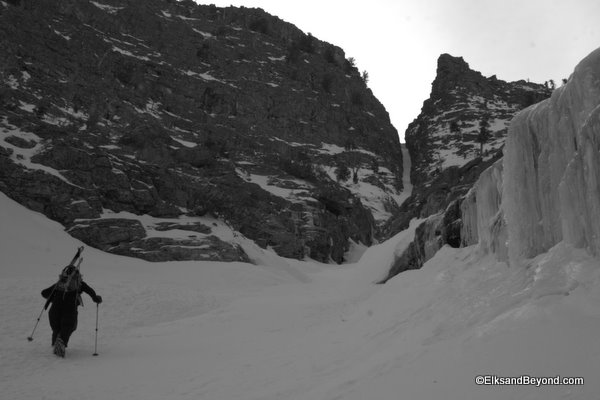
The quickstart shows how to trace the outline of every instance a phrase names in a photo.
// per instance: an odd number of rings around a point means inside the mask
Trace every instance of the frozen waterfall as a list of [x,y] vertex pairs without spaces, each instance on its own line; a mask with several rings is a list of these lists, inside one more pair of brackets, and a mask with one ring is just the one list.
[[523,111],[515,117],[511,123],[506,143],[504,161],[504,180],[502,203],[508,229],[508,250],[511,261],[535,256],[545,251],[562,240],[577,247],[587,248],[594,255],[600,254],[600,48],[580,62],[566,85],[557,89],[550,98]]
[[546,251],[561,241],[586,249],[593,255],[600,255],[600,48],[592,53],[578,65],[566,85],[556,90],[550,98],[524,110],[515,117],[510,125],[503,159],[483,172],[462,203],[461,208],[462,221],[461,238],[463,245],[479,244],[481,251],[495,253],[498,260],[510,260],[513,264],[524,258],[530,258]]
[[495,253],[498,260],[504,261],[508,259],[506,244],[507,238],[506,225],[501,205],[502,198],[503,178],[502,174],[503,168],[502,158],[484,171],[467,195],[461,205],[462,224],[461,235],[463,245],[470,245],[479,243],[480,249],[487,253]]

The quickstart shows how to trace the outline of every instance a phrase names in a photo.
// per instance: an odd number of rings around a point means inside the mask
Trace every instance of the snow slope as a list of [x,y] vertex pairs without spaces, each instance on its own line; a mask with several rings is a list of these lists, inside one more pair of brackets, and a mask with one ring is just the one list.
[[[93,358],[95,307],[89,298],[80,313],[79,327],[73,336],[65,360],[51,354],[46,312],[31,343],[26,340],[44,303],[38,292],[51,283],[80,243],[64,233],[59,225],[25,209],[0,193],[0,321],[0,386],[5,399],[156,399],[263,400],[272,399],[323,400],[382,399],[592,399],[600,392],[597,372],[600,368],[600,348],[597,337],[600,327],[600,261],[561,243],[529,262],[526,268],[510,268],[490,257],[479,256],[475,246],[461,249],[444,248],[420,270],[406,271],[382,285],[373,284],[399,249],[410,242],[410,230],[366,251],[358,263],[338,266],[284,259],[243,243],[262,265],[208,262],[151,263],[85,249],[82,270],[84,277],[106,300],[99,308],[99,356]],[[584,376],[584,386],[476,386],[475,375]]]

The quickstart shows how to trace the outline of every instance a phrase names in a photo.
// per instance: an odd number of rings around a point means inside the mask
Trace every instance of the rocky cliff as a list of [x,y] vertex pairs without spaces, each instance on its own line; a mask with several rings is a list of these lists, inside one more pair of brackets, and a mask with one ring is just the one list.
[[412,196],[403,205],[400,211],[385,227],[386,234],[392,235],[407,227],[411,218],[428,218],[416,231],[415,241],[406,254],[399,258],[390,272],[390,277],[403,270],[418,268],[445,243],[455,247],[470,241],[469,236],[477,226],[462,227],[465,219],[473,220],[476,216],[464,213],[475,212],[462,204],[474,200],[473,194],[466,196],[484,171],[495,164],[501,160],[509,127],[514,116],[521,110],[550,96],[551,90],[543,85],[523,81],[505,82],[494,77],[486,77],[474,70],[461,58],[443,54],[438,58],[437,75],[433,82],[430,98],[424,102],[421,113],[409,126],[406,132],[406,143],[411,159]]
[[[480,73],[471,69],[462,58],[443,54],[438,59],[437,72],[429,99],[424,102],[421,113],[409,126],[406,132],[406,143],[412,160],[411,179],[415,183],[413,203],[419,208],[418,213],[424,217],[444,210],[451,201],[466,193],[482,171],[494,162],[501,155],[510,122],[519,111],[550,96],[551,91],[543,85],[523,81],[506,82],[493,77],[485,77]],[[486,133],[481,135],[482,124]]]
[[183,259],[248,260],[243,251],[231,238],[236,231],[283,256],[341,262],[350,239],[370,245],[375,231],[398,209],[402,186],[402,157],[398,137],[383,106],[378,102],[344,52],[259,9],[203,7],[191,1],[145,0],[13,0],[0,3],[0,190],[26,206],[62,223],[70,234],[103,250],[154,260]]

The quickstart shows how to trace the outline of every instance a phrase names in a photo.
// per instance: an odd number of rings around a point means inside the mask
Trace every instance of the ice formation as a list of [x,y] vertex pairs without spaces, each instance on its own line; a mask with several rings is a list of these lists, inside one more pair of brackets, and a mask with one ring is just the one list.
[[510,126],[503,159],[484,171],[461,205],[462,222],[461,240],[463,245],[477,244],[484,253],[495,253],[498,260],[510,260],[514,264],[525,258],[531,258],[546,251],[561,241],[587,250],[594,255],[600,254],[600,48],[592,53],[578,65],[566,85],[556,90],[550,98],[523,111],[514,118]]
[[566,85],[556,90],[550,98],[523,111],[514,118],[510,126],[505,148],[502,205],[508,228],[508,251],[511,262],[524,258],[529,258],[546,251],[551,247],[561,241],[586,249],[594,255],[600,254],[600,49],[597,49],[579,63]]
[[461,205],[461,211],[463,223],[461,231],[462,245],[470,245],[479,243],[480,249],[486,253],[490,252],[496,254],[497,259],[503,261],[507,259],[506,237],[507,233],[505,221],[501,205],[502,198],[503,178],[502,174],[503,168],[502,158],[483,172],[473,187],[466,196]]

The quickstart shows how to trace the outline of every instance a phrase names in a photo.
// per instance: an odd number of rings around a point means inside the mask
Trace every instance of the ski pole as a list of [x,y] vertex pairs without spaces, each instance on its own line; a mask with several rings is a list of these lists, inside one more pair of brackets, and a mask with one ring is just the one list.
[[27,340],[31,342],[32,340],[33,342],[33,336],[36,329],[39,323],[43,313],[46,308],[46,306],[44,306],[41,311],[38,317],[32,332],[31,331],[31,335],[27,337]]
[[43,313],[48,307],[50,304],[52,300],[53,295],[56,289],[56,285],[55,285],[49,296],[42,309],[37,319],[36,323],[30,336],[27,337],[28,341],[33,341],[33,335],[39,323]]
[[98,356],[97,350],[98,332],[98,319],[99,309],[99,305],[100,304],[96,303],[96,319],[95,338],[95,350],[93,354],[93,356]]

